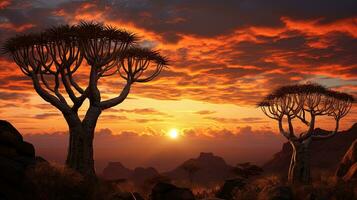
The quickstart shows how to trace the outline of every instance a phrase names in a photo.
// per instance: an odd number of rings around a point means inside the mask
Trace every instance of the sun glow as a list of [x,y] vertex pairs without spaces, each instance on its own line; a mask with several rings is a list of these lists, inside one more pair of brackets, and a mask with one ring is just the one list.
[[177,129],[172,129],[168,132],[168,136],[172,139],[177,139],[179,135],[179,133]]

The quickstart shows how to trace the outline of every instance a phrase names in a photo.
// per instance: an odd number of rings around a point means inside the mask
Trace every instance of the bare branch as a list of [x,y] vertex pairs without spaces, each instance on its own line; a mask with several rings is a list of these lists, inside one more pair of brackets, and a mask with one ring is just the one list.
[[115,106],[121,103],[125,100],[128,95],[130,91],[131,84],[132,83],[128,82],[127,83],[120,94],[116,97],[108,100],[106,100],[100,103],[100,106],[102,110],[104,110]]

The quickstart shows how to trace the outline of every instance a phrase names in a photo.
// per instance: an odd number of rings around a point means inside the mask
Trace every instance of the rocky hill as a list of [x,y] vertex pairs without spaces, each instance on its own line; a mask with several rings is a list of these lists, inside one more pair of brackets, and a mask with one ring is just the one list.
[[154,168],[150,167],[146,168],[142,167],[138,167],[134,169],[130,169],[124,166],[122,163],[118,162],[109,162],[107,166],[104,168],[103,173],[103,178],[107,179],[108,180],[129,180],[133,182],[138,185],[139,185],[143,184],[146,180],[159,176],[159,175],[158,171]]
[[188,180],[189,176],[188,172],[183,168],[189,163],[195,163],[197,166],[197,171],[192,174],[192,181],[196,183],[205,184],[216,182],[220,182],[234,175],[232,169],[233,167],[227,164],[224,159],[211,153],[201,153],[198,157],[193,159],[189,159],[175,169],[171,171],[164,173],[164,175],[169,177],[174,180]]
[[130,169],[125,167],[122,163],[118,162],[109,162],[107,166],[104,168],[103,173],[103,178],[109,180],[128,179],[133,172],[134,171]]
[[[357,139],[357,122],[351,128],[345,131],[341,131],[333,137],[325,140],[312,141],[310,145],[311,159],[310,158],[311,166],[312,170],[317,169],[329,170],[334,171],[337,167],[342,158],[354,140]],[[292,148],[288,142],[283,144],[282,150],[274,155],[272,159],[263,165],[264,170],[269,173],[269,172],[276,173],[282,173],[287,174],[292,152]],[[316,131],[324,132],[324,130],[318,129]]]
[[136,184],[140,185],[151,178],[157,177],[161,175],[169,178],[176,181],[186,181],[190,179],[188,172],[184,169],[187,164],[191,163],[195,163],[197,169],[192,175],[192,181],[196,183],[205,184],[212,183],[221,182],[230,177],[234,176],[232,166],[228,165],[224,160],[224,159],[211,153],[200,153],[200,155],[196,158],[189,159],[171,171],[165,172],[161,174],[155,169],[151,167],[147,168],[138,167],[133,170],[127,168],[119,162],[110,162],[107,166],[103,171],[103,177],[108,180],[115,180],[126,179],[132,181]]

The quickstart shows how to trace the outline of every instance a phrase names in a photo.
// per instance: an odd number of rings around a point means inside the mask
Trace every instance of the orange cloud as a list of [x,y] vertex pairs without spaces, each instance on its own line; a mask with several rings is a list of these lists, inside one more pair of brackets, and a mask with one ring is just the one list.
[[282,17],[281,19],[290,30],[297,30],[302,32],[310,36],[319,36],[334,32],[343,32],[348,34],[354,37],[357,37],[357,18],[351,18],[343,19],[328,23],[321,23],[321,19],[309,20],[294,20],[288,17]]
[[15,24],[4,22],[6,23],[0,23],[0,29],[6,29],[17,32],[22,32],[27,30],[36,26],[37,25],[31,24],[24,24],[19,26],[13,25]]

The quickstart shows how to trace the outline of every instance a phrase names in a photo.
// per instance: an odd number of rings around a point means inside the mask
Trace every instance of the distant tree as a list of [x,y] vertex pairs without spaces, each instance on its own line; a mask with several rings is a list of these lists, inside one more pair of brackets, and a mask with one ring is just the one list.
[[192,186],[193,183],[193,180],[194,174],[198,172],[201,168],[197,162],[193,161],[187,161],[189,162],[185,162],[182,166],[182,168],[188,175],[189,180]]
[[237,175],[244,178],[249,178],[253,176],[257,176],[261,174],[263,171],[264,170],[260,167],[256,165],[254,165],[248,162],[244,163],[240,163],[236,165],[233,169],[233,172]]
[[[305,184],[310,182],[309,145],[312,139],[323,139],[332,137],[338,132],[340,120],[348,113],[354,100],[352,96],[348,94],[331,90],[317,84],[308,83],[299,85],[284,86],[277,89],[267,96],[258,104],[261,108],[265,115],[272,119],[277,120],[280,132],[290,143],[293,149],[293,152],[289,168],[288,179],[290,183],[301,183]],[[317,132],[315,128],[316,124],[316,118],[319,116],[328,116],[333,118],[335,122],[335,126],[334,130],[321,135],[321,131]],[[295,132],[293,122],[291,122],[295,119],[307,126],[307,130],[298,134]],[[286,127],[282,124],[286,122],[287,132],[284,128]]]
[[[167,60],[157,52],[145,48],[141,48],[136,45],[137,37],[133,34],[116,28],[95,23],[83,23],[74,26],[64,25],[51,28],[39,33],[16,36],[7,40],[3,47],[3,53],[9,53],[24,74],[31,79],[35,90],[43,99],[61,111],[69,127],[69,145],[66,163],[70,168],[78,171],[83,175],[91,177],[95,176],[93,154],[93,145],[94,133],[98,118],[103,110],[113,107],[123,102],[129,93],[131,86],[135,83],[141,83],[150,81],[157,77],[162,70],[167,64]],[[119,94],[114,98],[103,100],[98,85],[100,79],[118,74],[118,78],[124,80],[124,86]],[[82,120],[77,112],[87,98],[89,102],[89,106]],[[81,80],[74,78],[75,73],[81,76]],[[79,68],[83,72],[78,74]]]

